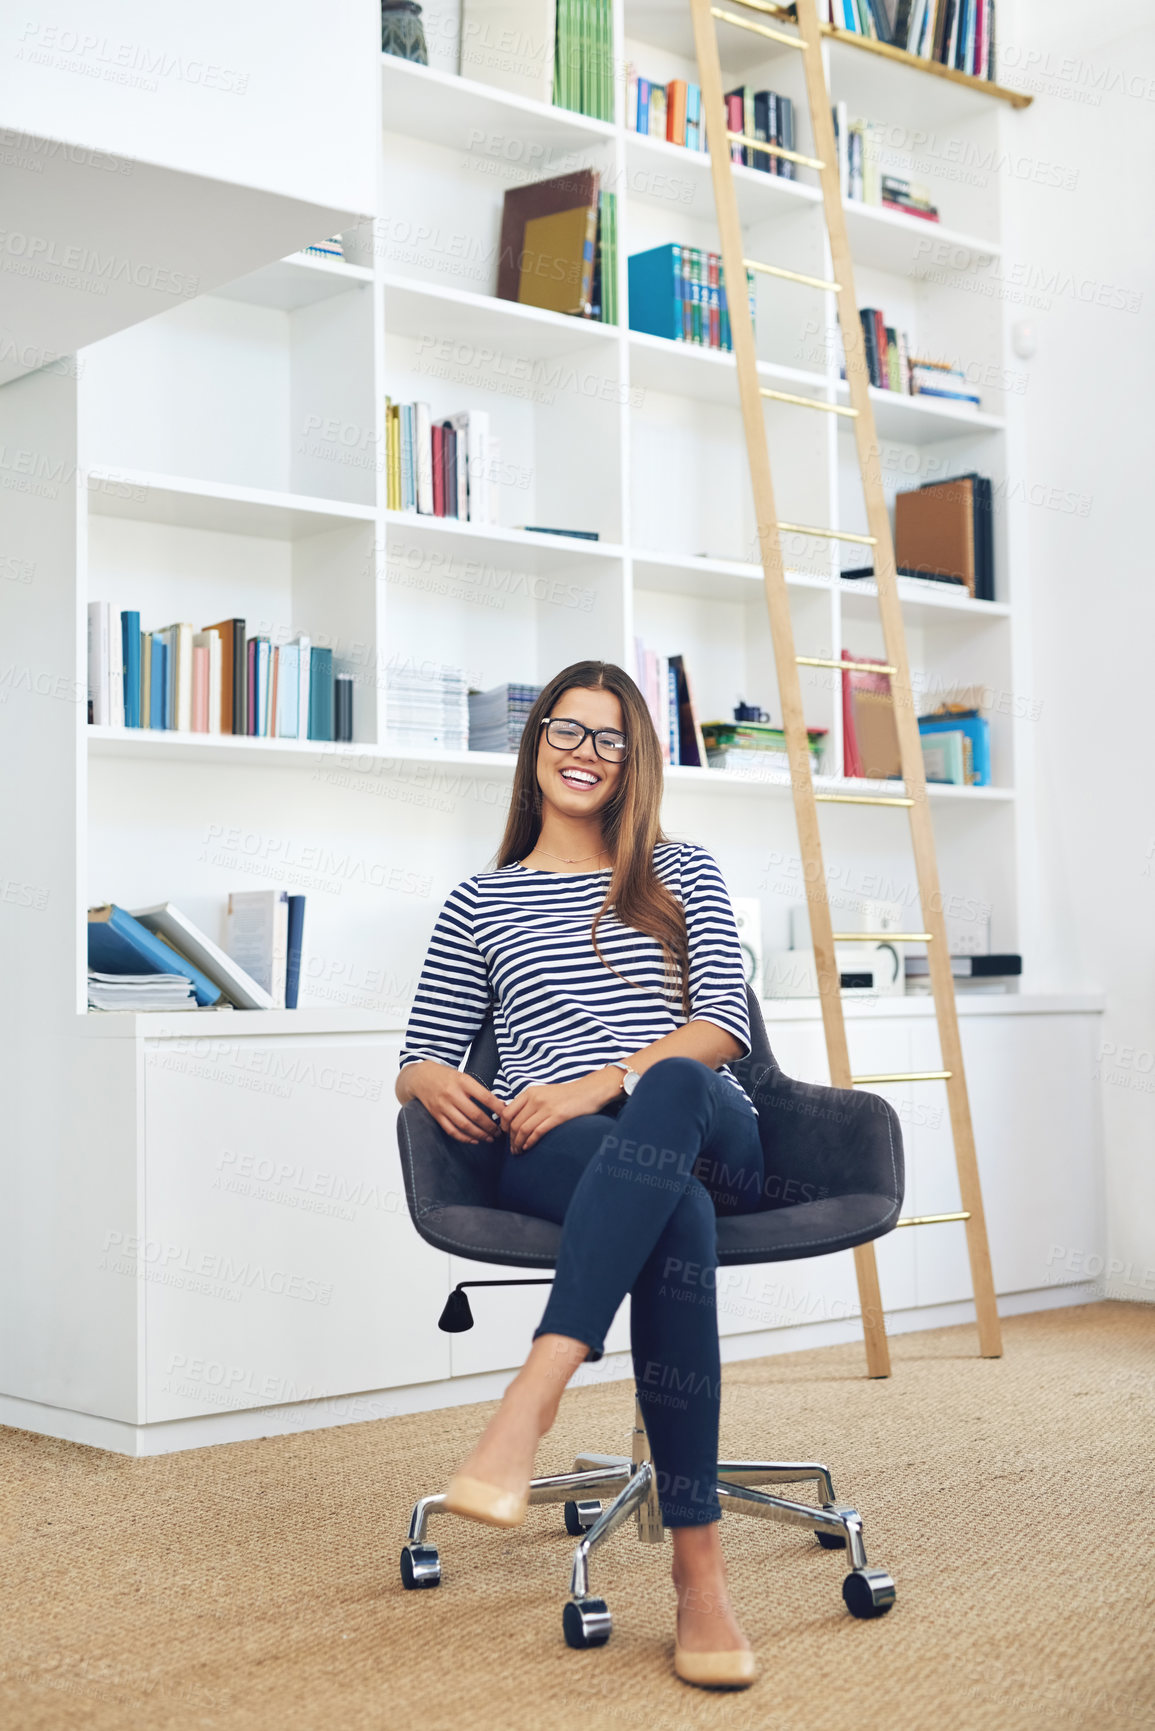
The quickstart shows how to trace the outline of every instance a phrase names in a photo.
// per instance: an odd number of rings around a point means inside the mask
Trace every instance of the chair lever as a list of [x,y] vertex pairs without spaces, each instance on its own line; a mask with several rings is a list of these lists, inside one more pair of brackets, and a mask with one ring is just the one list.
[[449,1295],[438,1322],[439,1329],[444,1332],[466,1332],[474,1327],[474,1318],[465,1290],[467,1286],[507,1286],[527,1284],[552,1284],[552,1278],[534,1278],[493,1280],[474,1280],[460,1282]]

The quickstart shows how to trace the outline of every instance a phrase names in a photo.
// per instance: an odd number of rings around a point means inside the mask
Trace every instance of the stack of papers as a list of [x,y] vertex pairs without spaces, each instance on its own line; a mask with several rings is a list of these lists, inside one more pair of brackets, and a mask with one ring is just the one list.
[[418,668],[389,670],[386,699],[386,725],[389,738],[395,745],[465,750],[469,742],[468,690],[464,674],[461,670],[424,661]]
[[528,716],[541,690],[540,686],[506,683],[484,692],[470,692],[468,699],[469,725],[469,746],[470,750],[514,753],[518,750]]
[[88,1005],[90,1009],[109,1011],[164,1011],[195,1010],[197,1006],[191,979],[181,974],[158,973],[130,975],[101,973],[90,969],[88,973]]

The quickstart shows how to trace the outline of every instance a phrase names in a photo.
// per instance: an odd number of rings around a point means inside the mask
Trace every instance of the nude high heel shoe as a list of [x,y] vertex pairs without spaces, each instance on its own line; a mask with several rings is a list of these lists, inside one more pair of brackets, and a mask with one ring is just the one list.
[[755,1654],[750,1649],[738,1649],[715,1652],[688,1651],[676,1642],[674,1662],[675,1673],[681,1680],[700,1687],[722,1689],[744,1689],[756,1679],[758,1672]]
[[527,1513],[529,1494],[528,1487],[521,1493],[505,1490],[470,1476],[458,1474],[452,1477],[447,1488],[445,1506],[448,1511],[494,1527],[513,1528],[523,1524]]

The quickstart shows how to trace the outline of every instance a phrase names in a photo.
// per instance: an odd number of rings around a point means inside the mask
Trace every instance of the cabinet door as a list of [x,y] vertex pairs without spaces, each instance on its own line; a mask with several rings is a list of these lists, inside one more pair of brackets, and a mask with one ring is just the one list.
[[438,1380],[450,1374],[449,1338],[435,1327],[448,1287],[448,1258],[422,1243],[411,1223],[403,1191],[395,1128],[396,1041],[381,1036],[189,1037],[146,1046],[146,1227],[141,1252],[147,1316],[147,1417],[149,1422]]
[[[1003,1293],[1029,1291],[1082,1278],[1062,1268],[1072,1248],[1085,1252],[1078,1266],[1101,1247],[1098,1116],[1093,1079],[1093,1018],[1076,1014],[1016,1014],[960,1017],[964,1058],[996,1291]],[[963,1225],[917,1229],[919,1302],[929,1303],[973,1297]],[[948,1211],[961,1207],[945,1094],[940,1121],[919,1127],[920,1212]],[[929,1066],[938,1051],[933,1022],[919,1031],[923,1045],[915,1067]]]

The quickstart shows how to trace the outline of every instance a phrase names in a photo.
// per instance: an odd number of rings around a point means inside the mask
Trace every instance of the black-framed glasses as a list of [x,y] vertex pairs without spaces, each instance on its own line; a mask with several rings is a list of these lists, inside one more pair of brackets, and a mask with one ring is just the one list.
[[547,742],[555,749],[562,751],[578,750],[587,738],[592,738],[596,754],[606,762],[624,762],[628,744],[626,736],[617,730],[588,728],[574,720],[563,718],[543,718],[541,725],[545,727]]

